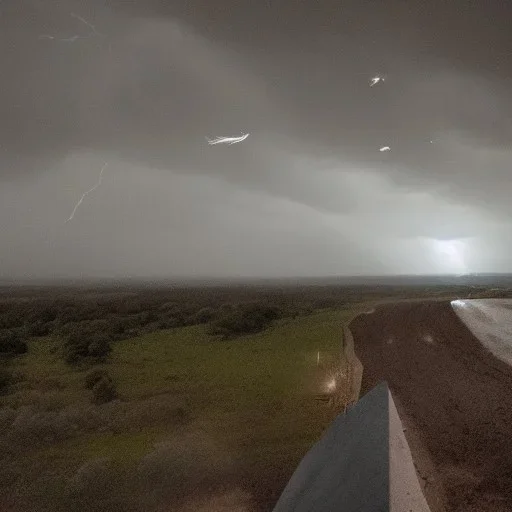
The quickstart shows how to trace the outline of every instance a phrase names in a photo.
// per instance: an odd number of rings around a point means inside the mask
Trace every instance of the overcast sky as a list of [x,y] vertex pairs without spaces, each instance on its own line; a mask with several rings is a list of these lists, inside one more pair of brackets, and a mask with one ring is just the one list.
[[[243,0],[103,0],[1,0],[0,11],[0,277],[248,276],[253,277],[512,271],[512,29],[512,7],[497,1]],[[208,145],[207,137],[250,135],[237,145]],[[383,81],[370,88],[373,76],[385,77]],[[90,189],[69,221],[77,203]]]

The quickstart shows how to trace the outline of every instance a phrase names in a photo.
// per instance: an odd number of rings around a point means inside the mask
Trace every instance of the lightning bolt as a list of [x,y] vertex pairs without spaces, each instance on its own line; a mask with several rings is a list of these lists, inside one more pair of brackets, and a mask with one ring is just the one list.
[[96,29],[95,26],[90,23],[82,17],[74,13],[70,13],[71,17],[75,18],[87,26],[91,31],[87,36],[76,35],[66,38],[56,38],[55,36],[47,35],[41,35],[38,39],[44,39],[55,40],[61,42],[67,42],[72,43],[79,39],[88,39],[93,35],[97,35],[102,37],[106,37],[104,35],[99,33]]
[[53,36],[47,35],[42,35],[38,38],[41,40],[44,39],[55,40],[61,42],[68,42],[72,43],[79,39],[86,39],[90,36],[82,36],[76,35],[66,38],[57,38]]
[[88,194],[96,190],[101,184],[104,170],[105,170],[108,164],[106,162],[101,170],[98,182],[91,189],[84,193],[80,199],[76,204],[70,216],[66,221],[66,223],[72,220],[78,208]]
[[74,42],[79,39],[84,39],[87,37],[84,37],[76,35],[68,38],[64,38],[60,39],[60,41],[65,42]]
[[206,138],[209,144],[210,145],[214,145],[223,143],[231,145],[238,143],[246,139],[249,135],[249,133],[248,133],[238,137],[218,137],[214,139],[210,139]]
[[82,17],[74,13],[69,14],[76,19],[77,19],[90,28],[93,33],[101,36],[103,34],[101,34],[96,30],[95,26],[90,23]]

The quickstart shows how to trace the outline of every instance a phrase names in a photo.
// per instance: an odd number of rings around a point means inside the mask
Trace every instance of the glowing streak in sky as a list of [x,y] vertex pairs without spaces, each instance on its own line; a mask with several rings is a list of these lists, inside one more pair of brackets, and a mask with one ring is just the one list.
[[105,163],[100,173],[99,179],[95,186],[83,194],[82,196],[75,206],[72,213],[66,222],[68,222],[72,220],[78,208],[88,194],[94,191],[101,185],[103,173],[106,168],[108,164],[106,163]]
[[375,77],[371,79],[370,87],[372,87],[379,83],[379,82],[384,81],[384,79],[380,77]]
[[62,42],[68,42],[72,43],[79,39],[88,39],[93,35],[104,36],[98,32],[94,26],[86,20],[80,16],[74,13],[69,14],[74,18],[77,19],[88,27],[92,31],[86,36],[75,35],[67,38],[56,38],[55,36],[47,35],[41,35],[38,39],[45,39],[56,40]]
[[80,16],[75,14],[76,13],[71,13],[71,16],[77,19],[83,23],[92,30],[92,32],[98,35],[103,35],[99,33],[98,33],[95,27],[96,26],[94,26],[86,20]]
[[388,146],[384,146],[380,148],[379,151],[382,152],[389,151],[391,148]]
[[87,39],[90,37],[88,36],[82,36],[76,35],[66,38],[57,38],[53,36],[47,35],[43,35],[38,38],[40,39],[46,39],[55,40],[61,42],[67,42],[72,43],[79,39]]
[[86,37],[83,37],[76,35],[68,38],[59,39],[61,40],[59,41],[68,42],[74,42],[79,39],[84,38]]
[[218,137],[214,139],[209,139],[207,138],[209,145],[213,145],[220,144],[222,143],[231,145],[237,143],[241,142],[246,139],[249,135],[249,133],[248,133],[238,137]]

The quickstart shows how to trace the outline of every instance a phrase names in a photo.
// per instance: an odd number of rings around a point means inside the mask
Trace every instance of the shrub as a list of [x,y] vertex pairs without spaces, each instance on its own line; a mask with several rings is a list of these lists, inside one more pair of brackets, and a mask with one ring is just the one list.
[[110,324],[110,331],[115,339],[122,339],[127,331],[137,325],[136,319],[132,317],[112,317]]
[[[161,320],[157,314],[156,320],[142,326],[141,321],[140,321],[142,317],[138,315],[131,315],[133,316],[121,317],[114,317],[112,318],[106,331],[108,333],[111,340],[121,340],[140,335],[143,332],[149,332],[167,327],[161,327]],[[154,316],[150,316],[150,318],[155,318]],[[147,319],[146,315],[143,319]]]
[[259,304],[245,304],[221,316],[210,324],[210,334],[228,337],[259,332],[263,330],[270,325],[273,321],[281,316],[282,312],[276,307]]
[[215,312],[212,308],[206,307],[201,309],[194,314],[190,318],[190,322],[192,325],[199,324],[204,324],[209,322],[213,319]]
[[56,333],[57,335],[65,338],[69,336],[73,332],[78,330],[79,328],[79,324],[75,322],[68,322],[64,324],[59,324],[57,328],[56,329]]
[[87,345],[82,343],[80,344],[76,343],[71,343],[67,340],[64,346],[64,358],[66,362],[71,365],[75,365],[83,361],[87,357],[88,353]]
[[106,334],[98,333],[94,333],[89,337],[88,354],[89,356],[98,360],[104,360],[108,356],[111,351],[110,338]]
[[317,299],[314,303],[314,309],[328,309],[333,308],[337,306],[339,306],[341,301],[336,299],[332,297],[323,297],[319,299]]
[[53,324],[50,322],[44,323],[38,319],[36,322],[25,324],[26,331],[29,336],[38,337],[46,336],[50,334],[52,330]]
[[138,324],[142,326],[145,326],[154,322],[158,319],[158,317],[155,312],[151,311],[143,311],[137,315]]
[[87,322],[82,322],[82,324],[87,331],[94,332],[99,332],[107,334],[112,331],[112,323],[105,319],[94,319]]
[[136,314],[141,312],[144,310],[144,306],[141,301],[138,297],[130,297],[125,299],[119,304],[118,311],[121,314]]
[[182,326],[184,325],[184,320],[181,318],[177,318],[162,316],[157,323],[158,325],[158,329],[170,329]]
[[179,311],[180,307],[178,303],[174,302],[166,302],[160,306],[159,310],[166,313],[175,313]]
[[87,373],[85,377],[85,388],[91,390],[101,379],[105,378],[111,380],[110,376],[106,370],[99,368],[94,368]]
[[117,398],[117,393],[115,385],[112,380],[108,377],[103,377],[95,383],[92,389],[93,393],[93,402],[98,405],[104,404],[109,402]]
[[220,315],[223,315],[228,314],[233,312],[236,308],[233,304],[229,303],[225,303],[221,305],[218,311]]
[[137,328],[133,328],[126,331],[126,338],[133,338],[137,337],[141,335],[143,331],[141,329]]
[[79,322],[93,319],[102,315],[95,304],[84,301],[77,301],[75,302],[70,302],[62,304],[59,309],[57,318],[60,324],[64,324],[71,322]]
[[0,354],[9,355],[17,355],[22,354],[27,352],[28,348],[26,342],[22,338],[18,331],[10,330],[2,330],[0,333]]
[[93,402],[97,404],[102,404],[107,403],[113,400],[117,397],[116,387],[111,377],[106,370],[99,368],[94,368],[87,373],[84,380],[85,380],[84,384],[86,389],[92,390],[93,394]]
[[65,359],[68,364],[78,364],[88,359],[96,361],[104,361],[111,351],[110,339],[107,334],[100,332],[92,332],[88,326],[72,328],[64,344]]
[[58,313],[58,309],[54,305],[50,304],[45,304],[44,298],[43,300],[37,300],[32,303],[27,305],[27,312],[25,316],[25,321],[30,324],[40,323],[41,324],[45,324],[54,321],[57,317]]
[[14,381],[13,375],[7,370],[3,368],[0,367],[0,394],[5,393]]

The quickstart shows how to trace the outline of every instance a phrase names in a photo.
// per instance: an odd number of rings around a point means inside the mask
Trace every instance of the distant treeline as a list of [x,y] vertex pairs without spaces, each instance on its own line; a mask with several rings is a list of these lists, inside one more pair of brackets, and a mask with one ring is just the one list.
[[478,290],[466,287],[396,287],[384,286],[362,287],[326,286],[301,286],[279,287],[235,286],[229,287],[122,290],[99,290],[42,289],[33,297],[27,297],[21,288],[17,297],[11,289],[11,296],[0,297],[0,354],[4,359],[22,354],[27,350],[26,340],[32,337],[57,336],[63,339],[63,356],[68,363],[74,365],[86,362],[102,362],[109,355],[113,342],[160,330],[208,323],[208,334],[226,338],[262,331],[275,320],[307,314],[319,309],[340,307],[346,304],[387,297],[425,297],[449,293],[466,297],[471,293],[474,298],[487,296],[502,297],[512,296],[509,290]]
[[88,362],[95,363],[104,361],[110,353],[113,342],[160,330],[208,323],[208,333],[226,338],[261,331],[273,321],[282,318],[308,314],[317,309],[340,306],[346,301],[342,293],[318,294],[295,289],[293,293],[277,290],[189,289],[165,290],[147,290],[136,292],[95,292],[56,294],[36,297],[4,298],[0,300],[0,353],[4,359],[22,354],[27,350],[26,340],[33,337],[58,336],[63,340],[63,356],[69,364],[74,365]]

